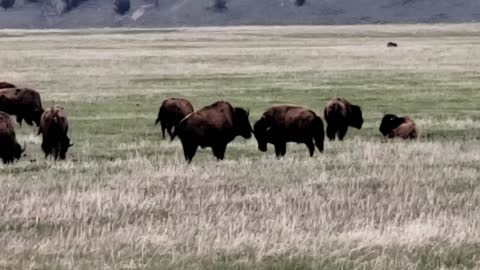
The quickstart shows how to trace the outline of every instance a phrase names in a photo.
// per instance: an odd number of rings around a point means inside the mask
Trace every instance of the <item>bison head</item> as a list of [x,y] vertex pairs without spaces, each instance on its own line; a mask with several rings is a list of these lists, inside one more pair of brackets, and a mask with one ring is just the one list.
[[70,143],[70,138],[67,137],[63,140],[61,149],[59,155],[60,153],[60,158],[61,160],[65,160],[66,158],[66,154],[68,150],[74,144]]
[[267,134],[269,127],[268,127],[264,116],[261,119],[257,121],[254,125],[254,134],[257,141],[259,151],[266,152],[267,150],[267,142],[268,144],[267,138]]
[[355,128],[360,129],[361,129],[362,126],[364,121],[363,118],[362,114],[361,107],[356,105],[351,105],[349,117],[350,117],[349,121],[350,121],[349,125]]
[[234,124],[237,131],[239,135],[247,139],[251,138],[252,128],[249,119],[249,112],[242,108],[237,108],[234,108]]
[[404,122],[404,119],[392,114],[386,114],[383,118],[381,122],[379,130],[382,134],[383,136],[387,136],[389,134],[396,128]]

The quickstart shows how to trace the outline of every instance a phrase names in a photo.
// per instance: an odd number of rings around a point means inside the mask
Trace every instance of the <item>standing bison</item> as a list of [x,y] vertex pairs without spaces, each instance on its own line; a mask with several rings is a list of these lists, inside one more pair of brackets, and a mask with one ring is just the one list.
[[237,136],[241,136],[247,139],[251,138],[252,127],[249,121],[249,114],[245,109],[237,107],[233,107],[230,103],[222,101],[214,103],[188,115],[180,122],[174,131],[173,137],[178,136],[182,143],[185,159],[189,162],[191,162],[199,146],[203,148],[211,147],[214,156],[219,160],[223,160],[227,145]]
[[257,141],[259,150],[263,152],[267,151],[267,143],[273,144],[275,148],[275,152],[277,157],[286,155],[286,142],[304,143],[308,148],[310,156],[313,156],[316,144],[319,151],[323,153],[324,145],[324,129],[322,120],[312,110],[297,106],[285,106],[275,106],[267,110],[262,116],[254,125],[254,134]]
[[390,138],[394,138],[396,137],[404,139],[413,139],[417,138],[417,133],[416,126],[412,119],[408,116],[402,117],[398,117],[392,114],[388,114],[383,117],[379,130],[384,137]]
[[68,135],[67,137],[68,127],[68,123],[66,115],[62,107],[56,106],[48,108],[42,115],[40,127],[38,133],[38,134],[42,134],[42,142],[41,147],[47,158],[51,154],[55,160],[59,159],[64,160],[69,147],[74,146],[70,142]]
[[17,122],[21,125],[23,118],[29,125],[33,125],[33,121],[38,127],[40,124],[40,120],[43,110],[40,96],[38,92],[34,90],[26,88],[7,88],[0,90],[0,111],[3,111],[11,115],[16,115]]
[[0,82],[0,89],[11,88],[15,88],[16,86],[10,83],[6,82]]
[[4,164],[11,163],[15,160],[18,160],[21,156],[21,155],[25,150],[25,146],[23,150],[16,140],[16,136],[14,126],[8,114],[0,111],[0,157]]
[[336,97],[328,102],[324,110],[324,116],[327,123],[327,131],[326,129],[327,136],[330,140],[334,140],[338,136],[339,141],[342,141],[346,134],[349,126],[359,129],[361,129],[363,123],[363,119],[362,112],[360,107],[349,102],[344,98],[340,97]]
[[159,111],[158,116],[155,123],[156,124],[160,123],[162,132],[162,137],[165,138],[165,131],[167,131],[173,141],[172,131],[174,127],[181,121],[184,117],[193,112],[193,106],[188,100],[180,98],[170,98],[163,101],[160,107]]

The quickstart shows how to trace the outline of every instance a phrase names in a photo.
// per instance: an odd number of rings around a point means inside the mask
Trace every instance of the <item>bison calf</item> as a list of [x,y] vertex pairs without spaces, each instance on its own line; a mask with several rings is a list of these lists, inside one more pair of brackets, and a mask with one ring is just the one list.
[[413,139],[417,138],[417,133],[416,126],[412,119],[408,116],[402,117],[398,117],[392,114],[388,114],[383,117],[379,130],[384,137],[390,138],[394,138],[396,137],[404,139]]
[[360,107],[352,104],[345,99],[341,97],[336,97],[329,101],[326,106],[324,110],[324,116],[327,123],[327,131],[326,129],[327,136],[330,140],[334,140],[338,136],[339,141],[342,141],[346,134],[349,126],[359,129],[361,129],[363,123],[363,119],[362,112]]
[[247,139],[251,138],[252,127],[249,121],[249,114],[245,109],[237,107],[233,107],[229,102],[219,101],[194,112],[186,116],[178,125],[174,131],[173,137],[178,136],[182,143],[185,159],[189,162],[191,162],[199,146],[203,148],[207,147],[211,147],[214,156],[219,160],[223,160],[227,145],[237,136],[241,136]]
[[67,135],[68,131],[68,123],[66,115],[62,107],[56,106],[47,109],[42,115],[41,119],[40,128],[38,134],[42,134],[42,142],[41,147],[47,158],[51,154],[55,160],[60,159],[64,160],[69,147],[74,145],[70,143],[70,139]]
[[323,153],[324,145],[324,129],[322,120],[312,111],[303,107],[293,106],[274,106],[266,111],[258,121],[254,125],[254,134],[258,144],[258,149],[263,152],[267,151],[267,143],[273,144],[275,148],[275,152],[277,157],[286,155],[286,143],[289,142],[303,143],[308,147],[310,156],[314,155],[315,144],[319,151]]
[[162,132],[162,136],[165,140],[165,131],[167,131],[172,141],[173,139],[172,132],[174,127],[181,121],[184,117],[193,112],[193,106],[188,100],[180,98],[170,98],[163,101],[159,109],[158,117],[157,118],[155,124],[160,123]]
[[23,118],[29,125],[33,125],[33,121],[38,127],[40,124],[40,120],[43,110],[40,96],[38,92],[34,90],[26,88],[8,88],[0,90],[0,111],[3,111],[11,115],[15,115],[18,122],[21,126]]
[[0,157],[5,164],[13,162],[14,160],[18,160],[21,156],[21,155],[25,150],[25,146],[22,150],[16,139],[16,135],[15,133],[14,126],[8,114],[0,111]]

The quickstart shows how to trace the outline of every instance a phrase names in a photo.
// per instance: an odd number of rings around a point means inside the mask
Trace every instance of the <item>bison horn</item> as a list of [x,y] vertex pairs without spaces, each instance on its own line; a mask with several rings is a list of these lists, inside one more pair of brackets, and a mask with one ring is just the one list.
[[75,144],[72,143],[70,143],[68,147],[71,147]]

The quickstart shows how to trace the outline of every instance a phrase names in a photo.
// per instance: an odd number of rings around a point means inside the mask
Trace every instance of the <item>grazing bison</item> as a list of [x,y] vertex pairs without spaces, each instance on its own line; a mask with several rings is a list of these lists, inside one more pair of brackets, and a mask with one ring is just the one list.
[[398,47],[398,44],[394,42],[388,42],[387,45],[387,47]]
[[324,116],[327,123],[327,131],[326,129],[327,137],[331,140],[335,140],[336,135],[341,142],[346,134],[349,126],[359,129],[361,129],[363,123],[363,119],[362,112],[360,107],[352,104],[345,99],[341,97],[336,97],[328,102],[324,110]]
[[40,120],[43,110],[40,96],[38,92],[34,90],[25,88],[8,88],[0,90],[0,111],[3,111],[11,115],[16,115],[17,122],[21,125],[23,118],[29,125],[33,125],[33,121],[38,127],[40,124]]
[[412,119],[408,116],[402,117],[398,117],[392,114],[388,114],[383,117],[379,130],[384,137],[390,138],[394,138],[396,137],[404,139],[413,139],[417,138],[417,133],[416,126]]
[[174,127],[187,115],[193,112],[193,106],[188,100],[180,98],[170,98],[163,101],[160,107],[159,111],[158,116],[155,123],[156,125],[160,122],[162,133],[162,137],[165,138],[165,131],[167,131],[173,141],[172,131]]
[[55,160],[60,159],[64,160],[69,147],[74,146],[70,142],[70,140],[67,135],[68,129],[68,123],[66,115],[62,107],[58,106],[48,108],[42,115],[40,127],[38,133],[38,134],[42,134],[42,142],[41,147],[47,158],[51,154]]
[[199,146],[203,148],[207,147],[211,147],[214,156],[219,160],[223,160],[227,145],[230,142],[237,136],[241,136],[247,139],[251,138],[252,128],[249,119],[249,113],[245,109],[237,107],[233,107],[229,102],[219,101],[194,112],[188,115],[178,124],[173,133],[173,137],[178,136],[182,143],[185,159],[189,162],[191,162]]
[[258,149],[263,152],[267,151],[267,143],[273,144],[275,148],[275,152],[277,157],[286,155],[286,143],[289,142],[303,143],[308,147],[310,156],[314,155],[315,144],[319,151],[323,153],[324,143],[324,129],[322,120],[312,111],[303,107],[282,105],[284,106],[275,106],[267,110],[262,116],[254,125],[254,134],[258,144]]
[[11,88],[15,88],[16,86],[10,83],[6,82],[0,82],[0,89]]
[[16,158],[17,161],[21,156],[21,155],[25,150],[25,146],[22,150],[16,139],[16,135],[15,133],[14,126],[8,114],[0,111],[0,157],[5,164],[13,162]]

